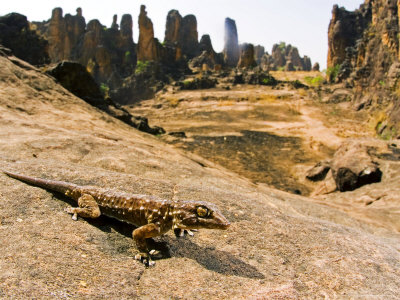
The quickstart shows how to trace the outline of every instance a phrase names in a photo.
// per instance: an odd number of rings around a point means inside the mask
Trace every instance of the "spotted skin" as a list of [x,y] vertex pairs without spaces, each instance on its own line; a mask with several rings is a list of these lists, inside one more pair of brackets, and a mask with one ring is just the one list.
[[71,183],[61,181],[49,180],[22,175],[7,171],[3,171],[7,176],[17,179],[26,183],[53,191],[62,193],[78,202],[78,207],[71,207],[67,209],[67,212],[72,214],[75,220],[80,216],[86,218],[97,218],[102,214],[136,226],[137,228],[133,231],[132,235],[137,247],[140,252],[139,258],[146,264],[151,264],[149,252],[151,253],[147,247],[146,239],[156,237],[164,234],[170,230],[188,230],[204,228],[213,229],[227,229],[230,224],[227,219],[223,216],[216,206],[209,202],[197,201],[175,201],[162,199],[154,196],[131,194],[116,191],[92,186],[81,186]]

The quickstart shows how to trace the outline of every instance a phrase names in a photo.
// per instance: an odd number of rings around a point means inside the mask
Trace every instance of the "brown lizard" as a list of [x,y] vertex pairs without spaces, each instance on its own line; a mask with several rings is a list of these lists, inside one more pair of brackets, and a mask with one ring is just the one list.
[[149,251],[147,246],[146,239],[162,235],[172,229],[181,231],[186,230],[190,232],[190,230],[203,228],[214,229],[227,229],[230,224],[227,219],[223,216],[216,206],[211,203],[200,201],[179,201],[165,200],[154,196],[131,194],[106,189],[93,186],[80,186],[72,183],[60,181],[42,179],[18,174],[7,171],[2,171],[6,174],[11,177],[32,185],[64,194],[68,197],[73,199],[78,202],[78,207],[70,207],[65,210],[72,214],[75,221],[78,215],[85,218],[97,218],[102,214],[133,225],[137,227],[132,234],[140,254],[136,255],[135,258],[142,261],[146,266],[155,264],[151,259],[151,255],[155,254],[155,250]]

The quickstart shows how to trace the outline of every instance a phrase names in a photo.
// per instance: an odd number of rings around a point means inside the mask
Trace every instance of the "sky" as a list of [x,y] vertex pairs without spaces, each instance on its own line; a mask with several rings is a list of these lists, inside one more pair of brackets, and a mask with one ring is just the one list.
[[76,14],[76,8],[81,7],[86,21],[97,19],[108,28],[111,24],[113,15],[118,14],[118,24],[122,15],[128,13],[132,15],[134,21],[133,36],[135,43],[138,39],[138,25],[137,21],[141,4],[145,4],[148,16],[153,21],[155,36],[162,42],[164,38],[166,17],[170,9],[177,9],[181,15],[194,14],[197,18],[199,38],[204,34],[210,34],[215,51],[222,52],[224,40],[224,21],[226,17],[236,20],[239,39],[239,43],[250,43],[264,46],[266,51],[271,52],[273,44],[283,41],[298,48],[301,56],[306,55],[311,57],[312,63],[319,62],[322,69],[326,67],[328,46],[327,33],[333,5],[343,6],[348,10],[355,10],[365,1],[361,0],[256,0],[120,0],[109,1],[89,0],[71,0],[67,1],[51,0],[15,0],[4,2],[0,7],[0,15],[17,12],[27,16],[29,21],[41,21],[50,19],[52,8],[61,7],[64,13]]

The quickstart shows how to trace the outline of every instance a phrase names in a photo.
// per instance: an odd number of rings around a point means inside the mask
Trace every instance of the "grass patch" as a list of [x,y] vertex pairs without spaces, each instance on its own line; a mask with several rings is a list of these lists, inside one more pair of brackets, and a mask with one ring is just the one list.
[[324,84],[326,80],[325,79],[323,76],[319,75],[315,77],[310,76],[306,76],[304,79],[305,82],[308,86],[313,87],[319,87]]

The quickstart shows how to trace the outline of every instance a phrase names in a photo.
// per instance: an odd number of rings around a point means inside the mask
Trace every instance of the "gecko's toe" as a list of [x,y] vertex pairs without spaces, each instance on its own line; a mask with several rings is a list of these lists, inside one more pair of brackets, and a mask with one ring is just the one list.
[[151,258],[146,254],[136,254],[134,258],[142,263],[147,267],[151,267],[155,265],[155,262],[151,260]]
[[195,229],[190,230],[182,229],[177,228],[179,229],[175,229],[174,232],[177,238],[178,237],[184,237],[186,234],[190,236],[194,236],[194,232],[195,232],[199,231]]
[[161,252],[154,249],[148,252],[150,253],[148,254],[153,255],[157,255]]

